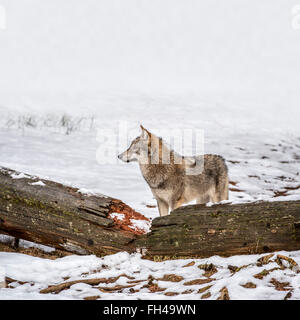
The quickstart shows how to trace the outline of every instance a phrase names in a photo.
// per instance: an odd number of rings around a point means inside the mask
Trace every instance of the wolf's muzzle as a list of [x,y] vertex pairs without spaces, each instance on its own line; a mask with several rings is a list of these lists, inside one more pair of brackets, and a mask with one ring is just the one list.
[[123,158],[123,154],[121,154],[117,156],[119,160],[129,163],[127,162],[130,162],[128,158],[126,156],[126,159]]

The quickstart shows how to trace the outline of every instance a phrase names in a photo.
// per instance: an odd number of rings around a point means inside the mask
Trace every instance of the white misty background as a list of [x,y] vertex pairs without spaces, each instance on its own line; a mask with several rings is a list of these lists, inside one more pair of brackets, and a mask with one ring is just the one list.
[[34,0],[1,0],[0,4],[5,7],[7,18],[7,30],[0,30],[0,84],[1,104],[21,104],[30,101],[62,100],[78,95],[96,98],[106,93],[163,94],[182,94],[214,97],[218,96],[225,97],[236,103],[249,102],[257,106],[274,109],[293,120],[299,108],[300,94],[300,31],[292,28],[292,9],[298,2],[287,0],[253,0],[249,1],[229,0],[225,1],[217,0],[202,1],[194,0],[124,0],[51,0],[46,1]]

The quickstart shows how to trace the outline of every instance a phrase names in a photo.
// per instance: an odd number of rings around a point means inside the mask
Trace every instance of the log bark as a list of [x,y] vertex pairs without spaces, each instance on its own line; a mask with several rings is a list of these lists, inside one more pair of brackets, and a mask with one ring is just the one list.
[[[247,203],[235,205],[225,204],[208,207],[204,205],[185,206],[175,210],[168,216],[153,219],[151,230],[148,234],[141,235],[125,226],[118,225],[117,221],[110,218],[112,212],[124,212],[137,215],[143,219],[146,219],[121,201],[113,198],[100,195],[84,195],[75,188],[70,187],[51,181],[27,175],[23,176],[13,170],[2,168],[0,172],[0,232],[31,241],[54,247],[58,249],[80,254],[94,254],[101,256],[122,251],[132,252],[139,251],[145,254],[146,258],[156,259],[190,257],[207,257],[213,255],[227,256],[237,254],[246,254],[268,252],[279,250],[300,250],[300,201]],[[42,180],[44,186],[34,183]]]
[[147,255],[153,257],[157,256],[173,258],[184,257],[206,257],[214,255],[226,256],[238,254],[247,254],[269,252],[280,250],[300,250],[300,201],[288,201],[286,202],[260,202],[231,205],[230,204],[216,205],[209,207],[202,205],[185,206],[175,210],[168,216],[156,218],[152,223],[151,232],[135,241],[135,246],[147,248]]
[[[134,249],[130,243],[137,237],[136,233],[120,229],[113,219],[109,219],[109,214],[120,209],[135,212],[119,200],[104,196],[86,195],[81,193],[75,188],[70,187],[51,181],[27,175],[5,168],[0,168],[0,232],[19,238],[50,246],[58,249],[80,254],[92,253],[100,256],[126,250],[130,252]],[[42,181],[44,185],[40,185],[39,181]]]

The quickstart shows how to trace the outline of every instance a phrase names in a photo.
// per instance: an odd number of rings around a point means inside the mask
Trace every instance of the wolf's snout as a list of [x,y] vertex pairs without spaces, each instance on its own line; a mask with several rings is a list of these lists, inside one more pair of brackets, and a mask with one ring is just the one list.
[[118,155],[118,159],[124,162],[130,162],[127,156],[125,158],[124,155],[123,153]]

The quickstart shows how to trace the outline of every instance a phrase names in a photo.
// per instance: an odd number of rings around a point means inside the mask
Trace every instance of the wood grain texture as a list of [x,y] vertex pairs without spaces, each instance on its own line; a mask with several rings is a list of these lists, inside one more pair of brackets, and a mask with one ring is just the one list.
[[295,250],[300,249],[300,201],[290,201],[286,202],[265,202],[247,203],[234,205],[226,204],[209,207],[202,205],[196,205],[186,206],[176,209],[168,216],[153,219],[151,232],[135,241],[135,245],[147,248],[147,255],[152,256],[191,257],[207,257],[213,255],[227,256],[237,254],[246,254],[268,252],[278,250]]
[[[20,176],[18,172],[1,167],[0,174],[0,232],[31,241],[54,247],[60,249],[80,254],[94,253],[99,256],[125,250],[131,251],[130,243],[137,237],[134,233],[121,230],[115,227],[114,221],[108,218],[112,206],[122,201],[104,196],[90,196],[82,194],[75,188],[65,186],[59,183],[30,176],[15,179],[11,176]],[[31,184],[40,180],[46,185],[42,186]]]

